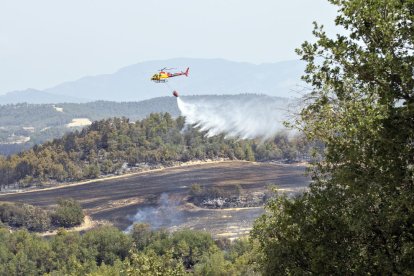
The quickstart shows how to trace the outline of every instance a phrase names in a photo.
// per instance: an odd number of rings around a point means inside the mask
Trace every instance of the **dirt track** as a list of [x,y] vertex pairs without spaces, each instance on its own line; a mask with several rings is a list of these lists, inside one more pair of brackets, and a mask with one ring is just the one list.
[[[165,193],[179,203],[188,193],[189,187],[195,183],[207,186],[214,185],[224,187],[240,184],[244,191],[251,192],[265,189],[270,184],[276,184],[280,189],[295,191],[306,188],[309,180],[303,176],[304,166],[261,163],[239,162],[224,162],[220,163],[197,165],[185,167],[169,168],[161,171],[151,172],[129,176],[124,178],[94,182],[73,186],[35,192],[0,195],[0,201],[22,202],[45,207],[53,206],[59,198],[66,198],[70,197],[80,201],[87,213],[95,220],[107,220],[124,229],[131,224],[130,217],[136,214],[140,209],[156,205],[161,194]],[[239,218],[223,211],[204,210],[183,205],[179,209],[185,219],[181,219],[179,223],[191,228],[204,229],[213,223],[208,220],[214,213],[221,218],[225,219],[226,225],[232,221],[234,225],[227,226],[231,228],[237,226]],[[251,226],[252,216],[256,217],[264,211],[256,209],[245,210],[250,214],[243,216],[241,209],[233,211],[243,217],[243,221],[247,221],[246,226]],[[222,229],[213,233],[225,235]],[[190,223],[199,220],[199,224]]]

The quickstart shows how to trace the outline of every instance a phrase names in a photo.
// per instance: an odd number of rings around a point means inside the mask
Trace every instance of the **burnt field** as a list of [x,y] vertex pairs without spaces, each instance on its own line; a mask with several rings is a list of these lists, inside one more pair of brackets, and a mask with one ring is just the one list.
[[269,184],[274,184],[283,191],[292,192],[297,192],[306,188],[309,181],[303,174],[305,170],[304,166],[266,163],[236,162],[222,162],[170,168],[162,170],[126,176],[122,178],[103,180],[77,185],[14,194],[0,195],[0,201],[22,202],[48,208],[56,204],[58,198],[73,198],[79,201],[87,214],[95,220],[105,220],[122,229],[126,229],[134,221],[146,221],[157,227],[164,227],[173,229],[184,227],[195,229],[203,229],[211,232],[216,236],[234,237],[245,234],[251,227],[253,220],[263,212],[263,208],[259,207],[251,208],[238,208],[218,210],[205,209],[194,206],[185,200],[192,184],[197,183],[206,187],[220,187],[224,189],[230,189],[236,185],[240,185],[245,193],[264,192]]

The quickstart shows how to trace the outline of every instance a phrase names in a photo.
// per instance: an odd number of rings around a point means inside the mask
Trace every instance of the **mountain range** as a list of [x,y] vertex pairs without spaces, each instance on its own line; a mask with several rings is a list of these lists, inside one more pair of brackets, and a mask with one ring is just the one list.
[[[122,68],[114,73],[85,77],[74,81],[66,82],[50,88],[42,90],[30,89],[10,92],[0,96],[0,104],[18,103],[22,102],[31,103],[81,103],[99,100],[123,102],[128,101],[140,101],[156,97],[169,96],[173,90],[177,90],[182,95],[221,95],[247,93],[263,94],[280,97],[298,97],[300,77],[303,73],[304,65],[301,61],[295,60],[262,64],[257,65],[243,62],[236,62],[220,59],[175,58],[177,59],[162,60],[142,62]],[[176,68],[170,71],[180,71],[190,67],[189,77],[182,76],[171,79],[166,83],[155,83],[150,81],[151,76],[163,67]]]

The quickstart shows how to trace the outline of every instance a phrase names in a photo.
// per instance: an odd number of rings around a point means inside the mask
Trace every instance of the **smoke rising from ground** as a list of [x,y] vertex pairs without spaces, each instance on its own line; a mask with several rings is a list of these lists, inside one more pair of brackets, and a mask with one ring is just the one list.
[[220,134],[225,134],[227,138],[253,139],[258,138],[265,140],[271,138],[279,131],[284,129],[283,122],[288,119],[288,100],[279,98],[264,96],[241,95],[237,98],[231,97],[219,97],[216,99],[205,99],[201,98],[191,99],[185,99],[177,98],[177,103],[182,115],[186,117],[186,124],[192,126],[199,127],[201,131],[207,131],[207,136],[210,137]]
[[[178,208],[179,202],[175,201],[169,197],[167,193],[162,193],[158,201],[157,207],[146,207],[138,209],[137,213],[133,216],[129,218],[133,223],[146,223],[150,224],[153,229],[168,228],[179,225],[181,223],[182,219],[181,211]],[[131,230],[133,225],[131,225],[124,231],[128,232]]]

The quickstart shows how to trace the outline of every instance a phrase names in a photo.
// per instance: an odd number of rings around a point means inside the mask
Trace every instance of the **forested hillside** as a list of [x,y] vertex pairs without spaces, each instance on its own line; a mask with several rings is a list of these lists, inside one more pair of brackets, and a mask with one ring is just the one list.
[[175,117],[179,116],[179,111],[175,103],[175,99],[171,97],[163,97],[140,102],[125,102],[121,103],[100,101],[87,103],[63,103],[54,105],[50,104],[26,104],[0,105],[0,154],[7,155],[19,152],[50,140],[61,137],[66,133],[76,130],[81,130],[84,125],[69,124],[75,119],[80,119],[89,122],[106,118],[117,117],[126,117],[132,120],[136,120],[144,118],[151,113],[158,112],[168,112]]
[[63,126],[71,122],[72,118],[88,118],[92,121],[113,117],[126,117],[134,121],[146,117],[151,113],[160,112],[168,112],[174,117],[179,116],[179,111],[175,103],[175,98],[171,97],[163,97],[139,102],[117,102],[99,101],[79,104],[75,103],[45,104],[25,104],[27,103],[4,105],[0,105],[0,126],[4,127],[21,126],[30,126],[36,128],[42,128],[56,126]]
[[183,162],[193,160],[214,159],[221,158],[249,160],[293,160],[305,158],[309,156],[308,144],[301,137],[289,138],[286,133],[280,133],[271,141],[265,143],[248,140],[225,139],[223,135],[208,138],[201,132],[196,129],[184,126],[184,117],[173,118],[169,113],[158,114],[152,114],[147,118],[140,121],[132,122],[126,118],[114,118],[95,122],[81,131],[66,134],[62,138],[53,140],[42,145],[36,145],[31,149],[19,154],[7,157],[0,157],[0,182],[2,186],[18,182],[22,186],[28,186],[52,181],[65,182],[97,177],[101,175],[119,173],[121,168],[132,167],[143,165],[170,164],[177,161]]
[[[87,103],[35,104],[22,104],[0,105],[0,154],[9,155],[56,138],[60,138],[66,133],[76,130],[80,130],[86,125],[77,125],[76,119],[85,120],[87,124],[93,121],[114,117],[124,117],[128,118],[132,121],[143,119],[152,113],[167,112],[174,118],[178,117],[180,113],[174,97],[161,97],[139,102],[117,102],[99,101]],[[203,96],[185,96],[186,101],[213,101],[230,100],[234,98],[242,98],[247,101],[255,99],[269,97],[264,95],[246,94],[241,95],[225,95],[217,96],[213,95]],[[272,101],[283,103],[288,100],[283,98],[271,97]],[[73,119],[75,123],[71,123]]]

